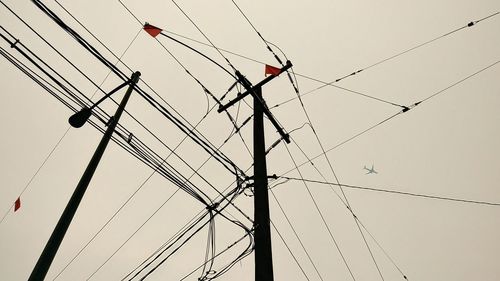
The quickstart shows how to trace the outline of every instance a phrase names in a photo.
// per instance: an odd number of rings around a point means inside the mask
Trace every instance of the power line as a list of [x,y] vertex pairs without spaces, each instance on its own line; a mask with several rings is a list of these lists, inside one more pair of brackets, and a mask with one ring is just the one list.
[[[285,218],[292,230],[292,231],[299,242],[302,248],[319,277],[321,279],[319,280],[324,280],[316,265],[315,264],[305,246],[299,236],[293,225],[287,215],[278,199],[274,193],[274,192],[271,188],[270,190],[272,195],[276,202],[277,202],[278,206]],[[274,224],[272,225],[276,228]]]
[[[294,72],[294,75],[329,86],[339,89],[371,99],[384,103],[389,104],[394,106],[403,107],[402,105],[373,96],[357,91],[353,90],[333,84],[329,84],[329,83],[316,78]],[[221,48],[217,48],[221,51],[250,61],[264,65],[266,65],[266,63],[238,53]],[[169,33],[175,36],[197,43],[208,47],[212,47],[212,46],[203,42],[171,31],[166,30],[162,30],[162,34]],[[298,98],[294,97],[279,104],[282,105]],[[304,96],[318,90],[312,90],[300,95]],[[276,105],[272,107],[276,107],[280,105]]]
[[[251,233],[248,233],[243,236],[228,246],[222,251],[215,255],[210,261],[212,261],[216,258],[223,254],[235,246],[242,241],[246,237],[251,235]],[[198,270],[204,266],[209,262],[207,261],[206,260],[203,264],[196,268],[192,271],[182,278],[181,277],[180,281],[184,280],[193,274]],[[212,278],[208,279],[211,280]]]
[[[373,129],[388,121],[398,115],[406,112],[423,102],[457,85],[492,67],[500,62],[499,60],[466,77],[439,91],[425,99],[410,106],[411,107],[406,107],[401,111],[391,116],[361,132],[341,143],[333,148],[326,151],[323,148],[323,152],[319,155],[311,159],[308,156],[308,161],[298,166],[295,163],[295,169],[291,169],[283,174],[286,174],[293,170],[296,170],[300,172],[299,167],[307,163],[312,163],[316,170],[317,170],[312,161],[322,155],[326,155],[327,152],[332,150],[336,148]],[[361,230],[360,225],[357,218],[353,213],[358,228],[362,235],[366,245],[369,246]],[[401,273],[406,280],[406,276],[388,255],[384,249],[382,249],[386,255]],[[383,280],[383,278],[376,262],[371,251],[368,246],[369,251]],[[352,209],[347,202],[345,202],[346,205],[352,214],[353,211]],[[337,178],[337,184],[341,189],[343,193],[342,186],[339,182]],[[380,244],[375,240],[374,240],[377,244],[380,248]],[[368,232],[373,239],[375,237]],[[368,231],[364,226],[363,224],[363,228]]]
[[279,178],[290,180],[303,181],[307,182],[314,183],[339,186],[353,189],[357,189],[371,191],[387,193],[402,195],[416,197],[441,200],[451,201],[455,202],[468,203],[482,205],[496,206],[500,206],[500,203],[464,199],[448,197],[418,193],[407,192],[395,190],[387,189],[383,189],[370,187],[366,187],[354,185],[333,183],[332,182],[320,181],[308,179],[304,179],[284,176],[279,176]]
[[[385,280],[381,272],[377,262],[367,241],[364,234],[361,229],[356,216],[343,189],[341,187],[341,191],[344,199],[342,199],[338,193],[333,189],[332,190],[335,194],[347,208],[351,213],[363,240],[365,244],[375,266],[382,280]],[[326,182],[326,178],[312,162],[305,152],[294,140],[295,145],[296,145],[305,157],[309,160],[313,167]],[[332,166],[328,157],[326,157],[326,160],[329,165],[331,171],[334,176],[336,181],[339,182],[339,180]],[[314,133],[314,129],[310,123],[305,123],[310,126]],[[320,143],[322,151],[324,151],[324,149]],[[302,176],[299,171],[300,176]]]
[[499,63],[500,63],[500,60],[499,60],[465,77],[448,86],[437,92],[420,101],[420,102],[415,103],[413,106],[415,106],[432,98],[433,98],[438,95],[441,94],[451,88],[481,73],[491,68]]
[[309,277],[308,276],[305,272],[304,270],[293,253],[281,234],[271,219],[270,222],[270,223],[273,227],[278,235],[293,258],[295,262],[301,271],[305,278],[309,281],[310,281]]
[[[356,222],[363,227],[363,228],[369,235],[379,248],[380,249],[381,249],[384,254],[388,259],[401,274],[404,279],[407,280],[406,276],[401,269],[396,263],[394,260],[381,245],[374,236],[366,227],[361,220],[353,211],[343,200],[340,196],[336,191],[332,189],[332,190],[341,202],[345,205],[347,209],[352,215]],[[270,189],[272,193],[273,192],[272,190],[278,186],[283,184],[287,182],[293,178],[285,177],[276,177],[279,178],[285,179],[285,181],[278,183],[274,184]],[[314,165],[313,165],[320,175],[324,178],[324,177]],[[325,179],[324,184],[328,184],[328,183]],[[301,180],[302,179],[294,178],[297,180]],[[366,239],[365,238],[365,243],[367,243]],[[371,249],[370,252],[371,254]]]
[[[150,221],[169,200],[176,194],[179,189],[177,189],[170,197],[151,214],[129,237],[122,243],[118,249],[113,252],[111,256],[107,258],[105,262],[98,267],[92,274],[89,279],[99,271],[111,258],[115,256],[120,249],[142,229],[148,221]],[[228,193],[228,195],[222,195],[230,188],[228,187],[221,192],[220,191],[218,196],[222,196],[222,198],[218,204],[226,200],[230,204],[249,220],[252,222],[252,220],[235,205],[233,204],[231,200],[227,199],[232,192]],[[210,158],[210,156],[206,161],[202,163],[198,169],[200,169],[207,163]],[[194,174],[187,178],[190,179]],[[151,173],[150,177],[153,175]],[[233,182],[230,186],[234,183]]]
[[376,62],[370,65],[355,71],[332,81],[313,90],[314,91],[318,90],[322,88],[331,84],[336,83],[342,80],[355,75],[361,72],[379,65],[388,61],[394,59],[424,46],[455,33],[459,31],[473,26],[478,23],[482,21],[498,15],[500,12],[497,12],[485,17],[478,20],[472,21],[465,25],[434,38],[419,44],[415,46],[400,52]]
[[[270,45],[272,45],[279,49],[285,57],[285,58],[288,62],[288,59],[282,50],[276,45],[264,39],[264,38],[254,25],[247,16],[242,10],[237,3],[233,0],[231,0],[232,2],[245,19],[260,38],[266,46],[267,49],[274,57],[281,66],[282,67],[286,66],[285,65],[281,59],[277,55],[271,47]],[[298,86],[296,86],[296,81],[295,84],[288,70],[287,71],[287,75],[296,93],[300,92],[299,91]],[[294,75],[295,77],[295,72]]]
[[[150,159],[149,161],[151,161]],[[135,140],[135,139],[134,138],[134,140]],[[143,155],[143,157],[144,157],[144,156]]]
[[[328,84],[330,83],[315,78],[300,74],[295,74],[298,76],[314,81],[321,83],[326,86],[330,86],[351,93],[377,101],[394,106],[404,108],[404,106],[393,102],[370,95],[357,91],[340,86],[333,84]],[[307,95],[308,95],[315,92],[320,89],[315,88],[311,90],[310,90],[303,94],[298,94],[296,97],[288,99],[273,106],[270,108],[278,107]]]
[[[151,261],[147,263],[143,262],[142,264],[145,264],[142,269],[129,279],[130,281],[136,277],[150,266],[152,267],[148,272],[139,279],[143,280],[155,271],[169,258],[174,254],[193,237],[197,233],[206,225],[209,223],[211,223],[215,216],[218,214],[240,227],[244,228],[247,233],[250,233],[250,230],[243,226],[243,224],[231,220],[222,214],[222,211],[230,205],[228,202],[225,206],[218,208],[220,205],[217,203],[203,211],[205,211],[205,215],[197,222],[188,227],[185,231],[176,238],[172,240],[174,241],[164,248],[165,244],[162,246],[164,249],[160,251],[159,250],[155,251],[158,253]],[[187,235],[188,231],[193,229],[197,223],[199,222],[210,212],[210,219],[206,222],[205,222],[200,226],[175,248],[172,252],[162,259],[154,266],[151,265],[157,260],[168,250],[185,235]],[[250,245],[239,258],[243,257],[250,253],[251,245]],[[128,274],[126,278],[131,275],[132,274]],[[211,213],[215,210],[215,214]],[[233,197],[233,201],[234,199],[237,197]]]
[[[351,277],[354,281],[356,280],[350,267],[345,257],[340,248],[340,247],[328,225],[318,205],[307,184],[307,182],[303,181],[304,185],[305,186],[310,198],[314,204],[315,208],[319,215],[332,241],[340,255]],[[285,146],[286,149],[297,171],[302,178],[302,173],[296,163],[296,162],[287,146]]]
[[[136,86],[136,89],[143,98],[183,132],[189,136],[193,141],[202,147],[205,151],[213,156],[215,160],[219,162],[231,172],[233,167],[237,167],[229,158],[219,151],[215,150],[213,144],[205,138],[200,137],[201,134],[176,110],[169,104],[153,89],[145,82],[141,79],[149,89],[155,93],[157,97],[165,103],[175,114],[179,115],[179,119],[169,112],[170,111],[152,97],[140,87]],[[111,63],[89,43],[63,21],[52,11],[39,0],[33,0],[36,6],[38,7],[52,19],[81,45],[96,57],[100,61],[114,72],[119,77],[124,81],[127,81],[127,75],[125,74]],[[90,34],[111,53],[116,57],[118,57],[97,38],[79,21],[65,9],[64,10],[68,13]],[[126,67],[130,70],[128,66],[122,62]],[[187,126],[185,123],[189,124],[191,126]]]
[[[497,12],[478,20],[472,21],[465,25],[445,33],[439,36],[404,50],[388,57],[380,60],[368,66],[350,73],[334,80],[330,82],[326,82],[303,74],[295,73],[295,75],[314,81],[324,84],[321,86],[313,89],[301,95],[304,96],[317,91],[322,88],[328,86],[334,87],[378,101],[392,105],[402,107],[403,106],[393,102],[385,100],[369,95],[334,85],[344,79],[354,76],[358,73],[374,67],[396,58],[420,48],[433,42],[446,37],[459,31],[464,30],[475,25],[480,22],[497,16],[500,12]],[[266,63],[238,53],[228,50],[222,48],[218,48],[220,51],[254,62],[265,65]],[[210,45],[195,39],[170,31],[165,31],[179,37],[189,40],[196,43],[211,47]],[[283,104],[297,98],[298,97],[283,102]]]
[[210,44],[226,61],[231,68],[235,71],[236,71],[236,69],[229,60],[214,44],[208,37],[201,29],[187,14],[174,0],[171,0],[174,4],[181,12],[195,27]]
[[[306,117],[309,125],[316,139],[324,157],[337,183],[339,183],[339,179],[327,154],[326,155],[325,149],[313,124],[299,94],[297,93],[298,98],[301,106]],[[357,220],[353,217],[355,222],[369,253],[382,281],[384,281],[384,278],[378,264],[366,239]],[[340,185],[340,189],[347,205],[348,209],[354,212],[350,203],[344,191]],[[313,167],[318,171],[317,167]],[[300,150],[305,154],[301,148]],[[299,145],[295,142],[297,146]]]
[[[405,113],[419,105],[423,102],[428,100],[438,95],[443,93],[447,90],[458,85],[475,76],[491,68],[500,62],[500,61],[497,61],[463,78],[449,86],[446,87],[436,92],[423,100],[419,101],[392,115],[354,135],[334,146],[326,150],[325,149],[325,154],[338,148],[368,132],[378,127],[399,115]],[[308,163],[314,164],[312,161],[322,156],[323,152],[319,154],[298,165],[294,168],[292,168],[282,174],[285,175]]]

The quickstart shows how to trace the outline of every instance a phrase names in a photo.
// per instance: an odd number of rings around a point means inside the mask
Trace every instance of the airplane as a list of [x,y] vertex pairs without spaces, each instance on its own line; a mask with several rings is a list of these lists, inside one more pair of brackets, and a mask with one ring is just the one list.
[[374,170],[374,166],[373,163],[371,169],[366,167],[365,165],[364,168],[366,171],[367,169],[367,173],[365,174],[378,174],[378,172]]

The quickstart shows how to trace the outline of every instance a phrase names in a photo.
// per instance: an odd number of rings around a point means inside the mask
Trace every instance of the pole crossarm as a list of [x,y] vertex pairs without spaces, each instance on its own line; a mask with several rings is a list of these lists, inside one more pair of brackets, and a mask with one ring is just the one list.
[[262,99],[258,98],[256,94],[256,89],[260,89],[261,87],[280,75],[282,73],[286,71],[294,65],[288,60],[283,68],[282,67],[277,75],[270,75],[255,85],[252,85],[251,82],[238,71],[236,73],[240,83],[244,86],[246,90],[244,93],[238,94],[236,98],[230,101],[225,105],[221,105],[218,109],[218,114],[224,111],[244,98],[250,94],[261,103],[264,113],[275,127],[280,135],[287,142],[285,143],[290,143],[289,134],[285,132],[279,124],[271,113],[269,109],[265,104]]

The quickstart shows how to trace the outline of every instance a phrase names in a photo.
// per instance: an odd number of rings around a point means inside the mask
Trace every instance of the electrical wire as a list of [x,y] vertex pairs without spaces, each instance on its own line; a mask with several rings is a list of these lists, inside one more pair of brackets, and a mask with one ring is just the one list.
[[[356,279],[341,249],[325,219],[316,201],[316,200],[312,194],[309,187],[306,182],[303,182],[307,192],[309,196],[314,204],[315,208],[319,215],[335,247],[339,253],[352,279],[355,281]],[[291,160],[296,168],[295,170],[299,173],[300,177],[303,178],[302,173],[297,165],[296,161],[295,160],[288,147],[289,146],[285,146],[286,149]]]
[[341,184],[330,182],[320,181],[308,179],[303,179],[291,177],[284,176],[280,176],[277,178],[281,178],[289,180],[303,181],[313,183],[340,186],[352,189],[356,189],[370,191],[387,193],[394,194],[416,197],[441,200],[457,202],[475,204],[481,205],[494,206],[499,207],[500,203],[497,203],[485,201],[472,200],[456,198],[441,196],[418,193],[400,191],[392,189],[385,189],[369,187],[359,186],[360,185]]
[[334,83],[340,82],[340,81],[353,76],[361,72],[369,69],[391,60],[399,57],[405,54],[420,48],[438,40],[444,38],[453,34],[459,31],[466,29],[475,25],[480,22],[498,15],[500,12],[497,12],[482,18],[478,20],[472,21],[463,26],[462,26],[451,31],[445,33],[439,36],[424,42],[412,47],[388,57],[378,61],[372,64],[348,74],[336,79],[311,91],[315,91]]
[[[172,111],[179,115],[179,118],[174,116],[162,105],[138,86],[134,87],[145,100],[169,120],[183,132],[189,135],[192,140],[203,148],[208,153],[213,155],[215,160],[219,162],[230,171],[232,172],[232,169],[235,165],[228,157],[213,149],[214,145],[209,142],[206,138],[202,138],[196,129],[190,130],[193,126],[178,112],[172,107],[155,91],[148,84],[144,82],[147,87],[152,91],[165,103],[169,106]],[[100,61],[114,72],[120,78],[126,82],[127,76],[112,64],[89,43],[63,21],[52,11],[39,0],[33,0],[34,4],[52,19],[69,34],[83,47],[96,57]],[[100,40],[96,39],[99,42],[104,45]],[[96,38],[91,32],[90,34],[95,38]],[[81,22],[77,21],[81,26]],[[109,48],[105,47],[110,52]],[[185,123],[189,124],[190,126],[186,125]],[[228,162],[229,166],[225,163]]]
[[276,196],[272,188],[269,188],[269,192],[270,191],[278,206],[285,218],[296,238],[299,242],[304,252],[305,253],[316,272],[318,276],[322,281],[324,280],[316,265],[306,248],[290,220],[283,208],[280,202]]
[[174,0],[170,0],[193,25],[200,33],[219,54],[225,59],[228,64],[233,70],[234,71],[236,71],[236,69],[226,56],[221,52],[201,29],[187,14]]
[[250,231],[249,233],[247,233],[243,236],[228,246],[222,251],[215,255],[213,257],[210,261],[206,261],[201,265],[196,268],[192,271],[182,278],[179,280],[181,281],[186,279],[193,274],[198,270],[203,267],[209,262],[220,256],[235,246],[246,238],[246,237],[251,235]]
[[[302,95],[302,96],[310,94],[317,91],[322,88],[328,86],[334,87],[378,101],[392,105],[402,107],[402,105],[359,92],[351,90],[336,85],[334,84],[344,79],[351,77],[363,71],[367,70],[391,60],[413,51],[441,39],[451,35],[459,31],[464,30],[475,25],[480,22],[498,16],[500,12],[496,12],[477,20],[472,21],[465,25],[445,33],[439,36],[404,50],[388,57],[380,60],[368,66],[350,73],[334,80],[330,82],[326,82],[303,74],[295,73],[295,75],[324,84],[321,86],[311,90]],[[267,64],[266,63],[238,53],[221,48],[217,49],[221,51],[238,57],[264,65]],[[171,31],[164,31],[174,35],[191,41],[200,44],[210,47],[212,46],[203,42]],[[288,100],[282,103],[286,103],[292,101]]]
[[291,249],[286,242],[284,238],[279,231],[275,225],[272,220],[270,220],[270,224],[271,224],[282,241],[290,254],[306,279],[306,280],[310,281],[309,277],[308,276],[298,261],[296,257],[291,250]]
[[[297,96],[306,118],[311,129],[319,146],[326,161],[337,183],[339,183],[339,179],[328,156],[325,151],[325,149],[313,124],[298,91]],[[353,218],[357,226],[359,232],[369,253],[372,260],[379,274],[380,278],[384,281],[384,278],[377,262],[361,228],[357,220]],[[354,212],[350,203],[346,195],[341,186],[340,185],[340,189],[348,208]],[[316,166],[315,169],[319,172]],[[297,147],[299,145],[296,143]]]

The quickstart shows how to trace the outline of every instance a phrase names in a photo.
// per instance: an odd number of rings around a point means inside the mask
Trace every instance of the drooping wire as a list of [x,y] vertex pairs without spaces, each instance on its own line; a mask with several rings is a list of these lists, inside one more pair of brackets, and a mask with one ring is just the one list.
[[206,261],[201,265],[196,268],[178,281],[181,281],[186,279],[190,276],[203,267],[209,262],[220,256],[235,246],[248,236],[250,236],[252,232],[248,232],[243,236],[238,239],[228,246],[222,251],[215,255],[214,256],[212,259],[212,260]]
[[[224,201],[228,201],[227,205],[218,210],[216,214],[221,214],[221,211],[225,208],[230,204],[235,208],[247,219],[253,224],[253,220],[252,220],[235,205],[231,202],[239,195],[243,192],[243,187],[237,184],[236,188],[231,191],[227,192],[227,191],[236,181],[222,191],[219,196],[220,197],[222,196],[222,198],[212,206],[220,206]],[[125,280],[128,278],[136,271],[141,267],[143,267],[141,272],[145,270],[144,264],[146,264],[148,260],[152,259],[154,255],[158,254],[161,251],[167,247],[171,247],[169,244],[180,235],[181,231],[178,232],[151,255],[142,263],[138,266],[131,272],[121,280]],[[252,246],[251,248],[252,243],[251,242],[246,251],[248,253],[243,253],[236,259],[242,259],[251,252]],[[244,229],[250,234],[250,230],[248,229],[241,223],[228,219],[231,222],[239,226]],[[197,216],[204,212],[206,210],[201,210]],[[116,254],[118,250],[106,261],[106,262],[110,260],[112,256]],[[140,230],[138,229],[127,241],[131,239],[132,236]],[[227,198],[232,194],[232,198],[228,200]],[[227,194],[226,196],[221,195],[224,193]],[[138,276],[137,272],[134,276]],[[142,224],[140,228],[144,227]],[[205,165],[203,163],[201,166]],[[224,215],[223,217],[227,219]],[[100,266],[101,268],[104,264]],[[186,228],[186,226],[182,228]],[[123,247],[124,243],[121,247]],[[159,210],[158,209],[155,213]],[[153,214],[150,218],[154,215]]]
[[[139,280],[144,280],[161,266],[165,262],[172,256],[195,235],[205,226],[210,223],[213,217],[205,222],[204,222],[183,241],[179,242],[181,237],[187,234],[187,230],[183,235],[181,235],[161,251],[157,251],[158,253],[152,260],[144,265],[141,270],[137,272],[128,280],[132,280],[149,267],[152,266],[151,269],[144,274]],[[223,215],[221,212],[231,204],[227,203],[223,206],[218,208],[219,204],[215,203],[214,205],[209,207],[207,212],[215,211],[219,215],[225,218],[229,221],[244,229],[248,233],[251,231],[244,226],[244,225],[238,222],[232,220]],[[165,257],[160,260],[160,257],[168,250],[177,242],[181,244],[174,249]],[[243,252],[249,254],[249,248]],[[158,260],[157,264],[153,266],[151,265],[157,260]],[[236,198],[235,196],[228,202],[230,202]],[[194,228],[195,224],[193,224],[190,229]]]

